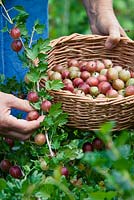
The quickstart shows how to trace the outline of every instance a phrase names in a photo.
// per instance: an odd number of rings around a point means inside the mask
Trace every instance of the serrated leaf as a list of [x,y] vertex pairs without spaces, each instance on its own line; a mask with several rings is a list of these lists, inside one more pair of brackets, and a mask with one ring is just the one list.
[[57,91],[64,87],[64,85],[61,80],[53,80],[51,81],[47,81],[45,87],[46,85],[46,90],[49,90],[47,91],[52,90],[53,90]]
[[46,200],[51,199],[51,194],[55,191],[55,187],[54,186],[49,184],[45,184],[44,186],[44,184],[36,190],[38,190],[36,193],[36,197],[39,199]]
[[67,119],[68,115],[65,113],[63,113],[59,115],[55,120],[55,125],[56,125],[60,127],[66,124],[68,120]]
[[35,71],[31,71],[27,73],[27,78],[32,82],[36,83],[39,79],[40,75],[39,72]]
[[38,56],[39,60],[43,62],[46,66],[48,66],[48,62],[45,62],[45,60],[46,60],[48,55],[46,55],[43,53],[39,53]]
[[39,63],[38,69],[42,74],[42,72],[46,72],[46,71],[48,68],[48,66],[44,63],[39,64],[41,63]]
[[38,34],[42,34],[44,30],[45,26],[40,24],[37,24],[35,27],[35,29]]
[[32,184],[33,183],[34,184],[40,182],[42,179],[43,175],[44,174],[40,172],[40,173],[36,170],[35,170],[30,178]]
[[42,48],[43,52],[47,52],[51,50],[52,47],[50,46],[46,46],[48,47],[44,47],[43,50]]
[[40,51],[41,50],[45,49],[43,48],[46,47],[50,44],[50,40],[48,39],[44,39],[44,40],[41,38],[39,38],[37,42],[37,43],[40,47]]
[[56,104],[52,104],[51,109],[50,107],[49,115],[55,115],[58,110],[59,112],[59,108],[61,112],[61,108],[62,104],[60,103],[54,103]]
[[28,49],[26,49],[26,54],[29,59],[34,60],[37,58],[38,54],[38,48],[39,47],[35,46],[31,49],[26,48]]
[[46,116],[42,124],[47,128],[49,128],[54,125],[54,122],[51,116]]

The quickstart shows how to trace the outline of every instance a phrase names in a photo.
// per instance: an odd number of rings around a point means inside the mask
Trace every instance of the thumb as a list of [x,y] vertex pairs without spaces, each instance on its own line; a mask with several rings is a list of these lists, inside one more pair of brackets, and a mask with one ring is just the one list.
[[113,48],[119,43],[120,39],[120,32],[119,27],[115,26],[111,26],[109,30],[109,36],[106,41],[105,43],[105,47],[108,49],[112,49]]

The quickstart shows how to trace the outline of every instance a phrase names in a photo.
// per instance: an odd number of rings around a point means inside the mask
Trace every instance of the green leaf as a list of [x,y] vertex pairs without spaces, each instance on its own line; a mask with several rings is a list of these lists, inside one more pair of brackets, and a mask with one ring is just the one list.
[[55,125],[56,125],[60,127],[66,124],[68,120],[67,119],[68,115],[65,113],[63,113],[59,115],[55,120]]
[[54,122],[52,117],[48,115],[48,117],[47,115],[42,123],[45,127],[46,128],[48,129],[49,128],[54,125]]
[[114,168],[120,170],[120,171],[126,169],[126,170],[130,168],[130,164],[126,159],[122,158],[121,158],[117,160],[113,163]]
[[25,24],[23,23],[27,21],[26,20],[29,16],[29,15],[25,10],[23,6],[14,6],[14,9],[19,12],[18,15],[15,16],[12,20],[16,22],[18,24]]
[[39,102],[35,102],[37,103],[31,103],[32,107],[36,109],[36,110],[40,110],[41,107],[40,106],[41,103]]
[[[38,39],[37,43],[40,48],[40,51],[43,51],[45,47],[48,47],[50,43],[50,40],[48,39],[43,40],[41,37],[40,39]],[[51,48],[52,48],[52,47],[51,46]]]
[[37,199],[47,200],[51,199],[52,192],[53,193],[55,193],[55,187],[53,185],[47,184],[43,184],[41,187],[37,188],[36,197],[39,197]]
[[23,36],[30,37],[28,35],[28,31],[25,24],[21,24],[18,26],[21,32],[21,36],[22,36],[25,37]]
[[14,6],[14,9],[20,12],[25,12],[25,10],[23,6],[21,6],[17,5],[19,6]]
[[118,149],[120,153],[123,158],[128,159],[130,154],[131,149],[130,145],[126,145],[128,144],[120,146],[119,145]]
[[35,30],[38,34],[42,34],[45,28],[45,25],[39,24],[39,21],[37,19],[35,26]]
[[8,32],[8,28],[7,25],[1,29],[1,32],[5,33],[3,32]]
[[71,192],[65,185],[65,184],[60,183],[59,180],[55,179],[51,177],[47,177],[45,181],[45,184],[50,184],[55,185],[61,190],[68,196],[68,200],[75,200],[73,193],[71,193]]
[[103,155],[98,152],[86,152],[88,153],[84,154],[83,160],[87,163],[91,165],[92,166],[99,166],[97,165],[102,166],[105,164],[106,166],[107,162],[106,158],[102,156]]
[[115,143],[117,147],[120,146],[124,145],[127,141],[129,139],[129,135],[126,130],[122,131],[121,133],[116,139]]
[[107,122],[103,124],[100,128],[100,132],[104,134],[107,134],[111,132],[115,125],[115,122],[110,121],[112,122]]
[[48,47],[43,47],[42,51],[43,49],[43,52],[47,52],[51,50],[52,47],[50,46],[46,46]]
[[43,62],[46,66],[48,66],[48,62],[45,62],[45,61],[47,58],[49,56],[43,53],[39,53],[38,56],[39,60]]
[[61,80],[54,80],[50,81],[47,81],[46,84],[46,90],[49,90],[47,91],[52,90],[53,90],[57,91],[64,87],[64,85]]
[[5,180],[2,178],[0,178],[0,191],[6,188],[7,184]]
[[29,15],[28,13],[24,12],[21,13],[17,15],[17,16],[12,19],[15,24],[15,21],[17,25],[25,23]]
[[32,82],[36,83],[39,79],[40,75],[39,72],[32,70],[31,71],[27,73],[27,78]]
[[42,72],[46,72],[48,68],[48,65],[45,63],[39,63],[38,69],[42,74]]
[[39,171],[35,170],[30,178],[31,183],[36,184],[34,183],[38,183],[42,180],[43,174],[44,173],[39,173]]
[[0,83],[3,83],[5,79],[5,75],[4,74],[0,74]]
[[26,54],[29,59],[34,60],[37,58],[39,51],[38,50],[38,46],[35,46],[31,49],[26,48]]
[[50,107],[49,115],[55,116],[55,119],[60,113],[61,115],[62,110],[61,109],[62,104],[60,103],[54,103],[56,104],[52,104],[51,109]]
[[103,191],[105,192],[101,191],[95,191],[97,192],[90,193],[90,195],[92,199],[90,200],[105,200],[103,199],[109,200],[113,199],[115,196],[116,198],[117,192],[111,191],[107,192]]

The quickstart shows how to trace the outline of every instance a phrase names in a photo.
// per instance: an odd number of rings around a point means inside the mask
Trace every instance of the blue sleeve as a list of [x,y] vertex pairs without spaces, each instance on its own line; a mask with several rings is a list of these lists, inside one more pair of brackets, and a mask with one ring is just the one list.
[[[11,45],[12,39],[8,33],[3,33],[0,31],[0,74],[4,74],[7,77],[11,77],[16,76],[17,80],[22,80],[24,77],[27,71],[27,68],[22,67],[22,65],[18,58],[17,54],[11,49]],[[38,19],[39,20],[41,24],[45,24],[45,29],[42,35],[43,38],[47,38],[48,36],[48,0],[6,0],[5,6],[7,9],[13,8],[11,7],[18,5],[23,6],[26,12],[28,12],[29,16],[27,23],[27,28],[29,32],[29,34],[32,30],[33,25],[36,19],[37,20]],[[4,12],[1,6],[0,9],[0,13],[1,11],[0,18],[0,30],[5,26],[6,21],[2,14]],[[11,10],[9,13],[9,14],[12,18],[15,14],[14,10],[12,9]],[[38,38],[33,38],[36,39]]]

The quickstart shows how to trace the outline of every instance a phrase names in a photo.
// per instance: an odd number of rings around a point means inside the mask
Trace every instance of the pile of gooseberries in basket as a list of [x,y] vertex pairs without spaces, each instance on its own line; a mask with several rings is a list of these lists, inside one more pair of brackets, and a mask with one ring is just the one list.
[[69,59],[66,65],[67,66],[64,66],[60,64],[55,65],[52,69],[48,70],[48,79],[51,80],[60,80],[63,82],[64,86],[63,90],[69,92],[70,92],[79,96],[83,96],[87,97],[91,99],[96,98],[121,98],[129,96],[134,95],[134,72],[131,70],[126,69],[119,65],[115,65],[110,59],[97,59],[88,61],[78,60],[74,58],[73,59]]

